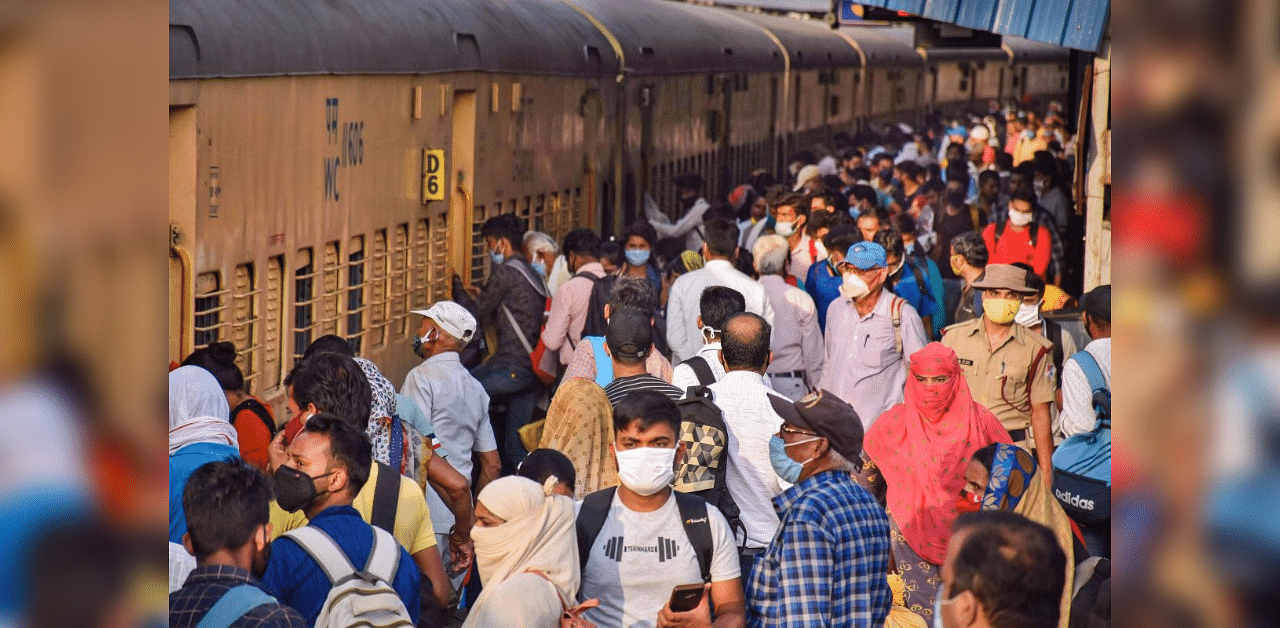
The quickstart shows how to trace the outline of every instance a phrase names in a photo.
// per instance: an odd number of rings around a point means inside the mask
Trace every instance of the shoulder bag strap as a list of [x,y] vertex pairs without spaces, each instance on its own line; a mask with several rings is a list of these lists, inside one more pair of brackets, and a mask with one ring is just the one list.
[[387,465],[380,463],[374,463],[378,470],[378,476],[375,486],[370,522],[372,525],[394,533],[394,525],[397,512],[400,478],[399,473]]
[[1072,356],[1085,375],[1089,386],[1092,392],[1097,392],[1108,389],[1104,376],[1099,365],[1096,360],[1090,353],[1085,350],[1081,350]]
[[378,527],[372,527],[373,542],[369,557],[364,568],[364,571],[388,583],[392,583],[398,570],[400,557],[400,546],[390,532]]
[[277,600],[257,587],[249,584],[242,584],[228,590],[201,619],[196,628],[228,628],[247,613],[260,606],[277,602]]
[[700,385],[705,386],[715,383],[715,377],[709,363],[704,357],[696,355],[685,362],[695,373]]
[[711,582],[710,565],[712,561],[713,545],[706,501],[697,496],[676,491],[671,493],[675,497],[683,526],[697,558],[702,577],[704,582]]
[[510,309],[504,303],[501,308],[508,321],[513,328],[522,346],[529,354],[533,354],[533,348],[530,344],[527,338],[521,329]]
[[535,279],[524,263],[523,263],[512,258],[505,261],[503,265],[511,267],[524,277],[524,278],[535,290],[538,294],[544,298],[548,296],[545,284],[539,280]]
[[355,569],[350,560],[332,538],[326,533],[314,526],[309,525],[286,532],[284,536],[292,539],[300,545],[322,569],[332,584],[337,582],[355,573]]
[[591,548],[599,534],[607,517],[617,487],[610,487],[587,495],[584,498],[576,519],[576,528],[578,543],[580,568],[585,569]]

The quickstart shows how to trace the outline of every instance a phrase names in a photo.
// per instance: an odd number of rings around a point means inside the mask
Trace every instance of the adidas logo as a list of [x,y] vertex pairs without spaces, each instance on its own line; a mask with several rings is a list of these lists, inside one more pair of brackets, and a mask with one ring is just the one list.
[[1094,500],[1085,499],[1078,495],[1074,495],[1064,490],[1055,489],[1054,494],[1061,502],[1083,510],[1093,511],[1095,507]]

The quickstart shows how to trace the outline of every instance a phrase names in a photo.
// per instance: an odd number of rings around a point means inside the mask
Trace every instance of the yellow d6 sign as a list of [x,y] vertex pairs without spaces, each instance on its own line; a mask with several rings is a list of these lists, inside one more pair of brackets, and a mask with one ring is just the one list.
[[438,200],[444,200],[445,196],[445,150],[423,149],[423,178],[422,203]]

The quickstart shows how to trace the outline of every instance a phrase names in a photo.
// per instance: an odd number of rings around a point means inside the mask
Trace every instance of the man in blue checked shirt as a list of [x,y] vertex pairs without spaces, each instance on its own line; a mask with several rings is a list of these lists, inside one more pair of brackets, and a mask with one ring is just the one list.
[[851,477],[861,453],[863,426],[852,407],[827,391],[817,391],[796,402],[772,397],[770,402],[785,422],[770,444],[771,463],[780,478],[795,485],[772,500],[781,520],[779,531],[751,571],[748,591],[748,627],[756,628],[840,627],[881,628],[890,610],[891,594],[886,578],[890,544],[888,517],[872,496]]

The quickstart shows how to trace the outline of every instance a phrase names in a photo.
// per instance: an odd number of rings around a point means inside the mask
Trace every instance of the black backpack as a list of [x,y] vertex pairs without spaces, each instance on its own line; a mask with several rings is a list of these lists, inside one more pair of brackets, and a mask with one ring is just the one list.
[[[375,462],[379,470],[374,489],[374,495],[369,523],[374,526],[379,527],[394,535],[394,527],[398,506],[398,500],[401,476],[398,471],[383,463]],[[437,606],[434,595],[434,588],[429,578],[424,575],[420,583],[420,617],[417,628],[436,628],[444,625],[442,610]]]
[[[697,496],[676,491],[671,494],[676,501],[685,532],[694,550],[703,581],[711,583],[711,564],[714,550],[706,502]],[[617,487],[611,487],[586,495],[583,500],[576,519],[576,528],[579,552],[580,568],[584,571],[593,545],[598,537],[608,514]],[[622,549],[618,547],[619,557]]]
[[741,527],[740,510],[727,488],[728,430],[721,409],[714,403],[712,390],[704,386],[689,387],[685,397],[677,402],[682,421],[678,440],[685,444],[685,459],[679,460],[673,488],[678,492],[696,495],[719,509],[729,522],[731,529],[736,531]]
[[716,382],[714,374],[710,367],[709,363],[705,358],[696,355],[681,363],[690,367],[694,372],[700,385],[707,386]]
[[272,438],[277,434],[278,429],[270,413],[264,405],[260,403],[257,399],[251,397],[246,399],[231,410],[230,415],[233,419],[243,410],[248,410],[254,413],[263,423],[267,428]]
[[588,304],[585,323],[581,337],[594,336],[606,336],[607,322],[604,316],[604,306],[609,303],[612,291],[616,280],[615,276],[609,275],[598,277],[590,273],[583,272],[575,275],[575,277],[583,277],[592,281],[593,285]]

